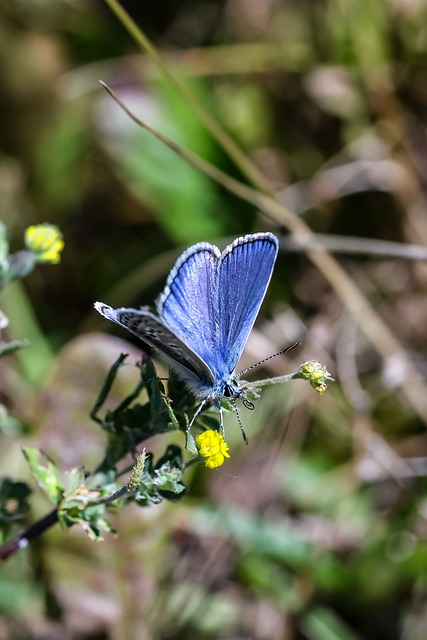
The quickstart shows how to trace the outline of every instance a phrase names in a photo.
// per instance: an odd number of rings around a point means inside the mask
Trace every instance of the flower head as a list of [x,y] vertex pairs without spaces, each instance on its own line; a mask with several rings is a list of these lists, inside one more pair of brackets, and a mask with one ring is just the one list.
[[25,234],[25,242],[27,249],[35,255],[37,262],[55,264],[60,261],[60,255],[64,245],[61,232],[55,225],[47,224],[41,224],[39,225],[33,225],[27,228]]
[[326,380],[334,381],[324,365],[316,361],[308,361],[301,365],[299,377],[308,380],[314,390],[321,394],[325,392],[327,388]]
[[228,444],[225,441],[223,436],[215,430],[207,430],[196,437],[196,442],[200,455],[205,458],[205,463],[208,468],[213,469],[220,466],[224,463],[225,459],[230,457]]

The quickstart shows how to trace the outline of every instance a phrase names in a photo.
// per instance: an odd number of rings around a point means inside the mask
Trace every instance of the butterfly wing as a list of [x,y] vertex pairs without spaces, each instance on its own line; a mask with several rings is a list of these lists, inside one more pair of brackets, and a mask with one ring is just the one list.
[[258,233],[238,238],[221,253],[217,247],[207,243],[200,243],[190,248],[178,259],[167,280],[166,286],[157,303],[159,318],[149,311],[126,308],[114,309],[102,303],[95,303],[95,308],[104,316],[129,330],[158,351],[169,366],[185,380],[196,395],[203,398],[212,397],[214,387],[218,392],[229,379],[240,357],[268,287],[278,250],[278,239],[270,233]]
[[202,385],[212,385],[214,381],[212,373],[203,360],[195,353],[158,318],[147,310],[138,310],[130,308],[121,308],[115,309],[97,301],[94,306],[101,315],[125,328],[157,350],[169,366],[188,382],[193,391],[197,394]]
[[226,248],[221,257],[219,265],[219,294],[220,334],[217,349],[219,356],[226,364],[228,375],[232,373],[242,353],[248,337],[256,318],[270,281],[278,251],[278,240],[272,233],[256,233],[239,238]]
[[180,257],[171,271],[164,290],[157,302],[157,309],[160,317],[169,328],[193,351],[209,366],[215,376],[214,355],[217,351],[218,335],[218,309],[217,298],[218,278],[217,269],[221,255],[219,248],[207,243],[199,243],[190,248]]

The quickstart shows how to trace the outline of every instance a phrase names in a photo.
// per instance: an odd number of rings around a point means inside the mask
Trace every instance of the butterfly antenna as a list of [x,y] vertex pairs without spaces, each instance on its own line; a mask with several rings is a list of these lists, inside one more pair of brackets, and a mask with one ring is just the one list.
[[235,398],[230,398],[232,405],[237,417],[237,419],[243,439],[246,445],[248,445],[248,440],[241,421],[239,411],[236,403],[234,399]]
[[295,348],[301,344],[300,342],[297,342],[287,348],[267,357],[256,363],[252,365],[238,374],[237,373],[236,379],[247,373],[249,371],[278,356],[283,355],[287,353]]

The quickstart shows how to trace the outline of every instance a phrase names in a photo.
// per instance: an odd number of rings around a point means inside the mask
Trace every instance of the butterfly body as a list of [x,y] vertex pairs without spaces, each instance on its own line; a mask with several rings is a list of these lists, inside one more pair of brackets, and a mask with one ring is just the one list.
[[168,276],[165,289],[156,302],[157,315],[147,309],[113,308],[97,301],[95,308],[104,316],[129,330],[158,351],[159,355],[178,376],[184,380],[194,395],[202,401],[201,407],[212,401],[219,405],[220,400],[226,398],[242,398],[244,394],[237,384],[235,369],[255,320],[269,284],[278,250],[278,240],[272,233],[255,233],[238,238],[222,252],[215,246],[204,242],[196,244],[182,254]]

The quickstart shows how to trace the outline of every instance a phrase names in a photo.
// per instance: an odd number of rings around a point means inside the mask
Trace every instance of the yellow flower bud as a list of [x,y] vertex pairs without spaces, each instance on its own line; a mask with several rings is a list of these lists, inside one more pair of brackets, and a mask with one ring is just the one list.
[[318,393],[322,394],[326,391],[327,387],[326,381],[333,380],[330,374],[327,370],[325,366],[318,362],[314,361],[308,361],[300,366],[300,377],[310,382],[313,389]]
[[33,225],[27,228],[25,234],[25,242],[27,249],[35,255],[37,262],[55,264],[60,261],[60,255],[64,245],[61,232],[55,225],[47,224],[41,224],[39,225]]

